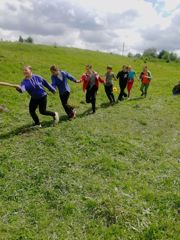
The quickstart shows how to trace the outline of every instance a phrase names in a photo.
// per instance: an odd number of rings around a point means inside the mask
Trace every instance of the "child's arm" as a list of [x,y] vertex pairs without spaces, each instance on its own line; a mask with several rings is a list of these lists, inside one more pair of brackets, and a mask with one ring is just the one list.
[[152,75],[150,71],[148,71],[148,79],[151,80],[152,80]]
[[80,81],[78,80],[70,74],[66,72],[65,73],[67,78],[72,81],[76,83],[80,83]]
[[45,87],[54,94],[55,94],[56,90],[53,86],[49,84],[46,80],[42,78],[42,83],[44,87]]
[[107,81],[103,79],[98,75],[97,78],[99,82],[104,83]]
[[13,84],[5,82],[0,82],[0,86],[4,86],[16,88],[20,86],[16,84]]
[[114,73],[113,76],[113,77],[116,82],[117,80],[117,79]]

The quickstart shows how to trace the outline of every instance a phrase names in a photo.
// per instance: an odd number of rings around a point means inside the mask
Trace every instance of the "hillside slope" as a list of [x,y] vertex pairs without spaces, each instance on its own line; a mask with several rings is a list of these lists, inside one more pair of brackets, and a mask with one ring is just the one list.
[[[65,114],[59,102],[58,94],[54,96],[49,93],[48,98],[48,107],[60,112],[60,123],[53,128],[51,118],[40,116],[42,123],[42,129],[36,130],[26,130],[31,124],[31,119],[28,113],[29,96],[25,94],[21,95],[14,90],[0,87],[0,103],[8,108],[10,112],[0,113],[0,239],[90,239],[124,239],[158,239],[167,240],[178,239],[179,233],[178,217],[180,204],[179,199],[179,181],[178,177],[180,156],[179,152],[180,146],[180,98],[172,96],[171,89],[179,78],[180,64],[158,62],[147,64],[154,75],[147,99],[140,98],[139,85],[137,80],[132,93],[132,100],[109,106],[102,85],[98,91],[97,102],[97,114],[88,116],[87,110],[91,107],[84,103],[84,95],[80,85],[70,83],[71,91],[70,101],[77,109],[77,119],[67,122]],[[91,63],[98,72],[103,76],[107,64],[112,64],[116,73],[123,64],[131,64],[136,71],[140,72],[144,63],[140,60],[129,59],[115,55],[69,48],[58,48],[36,45],[8,43],[0,43],[0,81],[19,83],[22,78],[21,69],[23,65],[31,65],[36,73],[42,75],[50,82],[49,66],[55,63],[79,78],[84,70],[84,64]],[[118,87],[118,82],[114,85]]]

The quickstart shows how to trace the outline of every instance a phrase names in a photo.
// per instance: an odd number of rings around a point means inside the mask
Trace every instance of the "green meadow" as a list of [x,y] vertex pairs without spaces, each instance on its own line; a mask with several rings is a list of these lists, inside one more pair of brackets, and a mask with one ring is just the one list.
[[[69,81],[71,89],[70,102],[77,110],[77,118],[72,121],[68,121],[59,100],[58,94],[53,95],[48,91],[48,109],[58,111],[60,115],[59,125],[53,126],[51,118],[39,115],[42,123],[42,128],[37,130],[30,129],[32,122],[28,112],[29,97],[27,93],[19,94],[15,89],[0,87],[0,105],[5,105],[8,111],[0,114],[0,240],[7,240],[62,240],[152,240],[156,239],[165,240],[178,240],[180,229],[179,219],[180,207],[179,181],[180,145],[180,96],[172,96],[172,88],[180,79],[180,63],[147,62],[148,67],[152,73],[153,79],[149,88],[147,98],[140,97],[139,83],[136,79],[132,92],[131,100],[120,102],[112,106],[108,104],[103,85],[100,86],[97,97],[97,111],[95,115],[88,114],[91,106],[85,103],[85,95],[82,90],[82,86]],[[79,79],[83,72],[86,63],[92,64],[95,70],[103,76],[106,70],[107,63],[113,65],[113,70],[116,74],[123,64],[130,64],[136,71],[138,76],[144,65],[143,60],[124,57],[113,54],[68,48],[38,45],[0,42],[0,80],[12,83],[19,83],[23,80],[22,69],[23,65],[32,65],[34,73],[41,75],[50,83],[50,73],[49,68],[52,64],[56,64]],[[118,89],[118,82],[113,83]],[[115,92],[116,100],[119,92]]]

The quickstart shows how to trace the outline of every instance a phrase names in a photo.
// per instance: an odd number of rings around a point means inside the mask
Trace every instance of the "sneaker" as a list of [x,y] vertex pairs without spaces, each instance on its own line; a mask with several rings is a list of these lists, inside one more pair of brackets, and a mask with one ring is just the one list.
[[76,112],[75,109],[72,113],[72,114],[69,118],[69,120],[71,120],[75,118],[76,118]]
[[53,117],[55,125],[56,124],[59,122],[59,116],[58,112],[55,112],[55,116]]
[[41,124],[35,124],[29,128],[33,129],[37,129],[42,127]]

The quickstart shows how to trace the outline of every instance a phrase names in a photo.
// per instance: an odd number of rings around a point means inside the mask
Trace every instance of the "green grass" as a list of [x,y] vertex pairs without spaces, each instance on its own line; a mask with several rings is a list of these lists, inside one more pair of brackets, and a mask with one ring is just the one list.
[[[50,118],[41,116],[43,128],[33,131],[24,130],[32,124],[28,111],[29,95],[20,95],[13,89],[0,87],[0,104],[4,104],[8,108],[9,113],[0,113],[0,239],[16,240],[33,239],[63,239],[71,240],[75,239],[92,240],[104,239],[111,240],[141,239],[150,240],[158,239],[167,240],[178,240],[180,227],[179,222],[180,201],[179,194],[179,181],[178,177],[180,157],[179,151],[180,147],[180,98],[172,96],[171,89],[179,79],[180,65],[176,63],[157,62],[148,64],[153,76],[152,82],[146,99],[139,98],[139,84],[137,80],[132,91],[132,100],[123,102],[110,107],[102,85],[99,89],[97,99],[97,114],[88,116],[86,112],[91,106],[81,103],[85,98],[80,85],[70,82],[71,90],[70,102],[77,107],[77,118],[72,121],[66,121],[65,114],[59,102],[58,94],[54,96],[49,92],[48,99],[48,108],[59,112],[61,117],[58,125],[53,127]],[[85,63],[92,63],[95,69],[103,76],[107,64],[112,64],[115,74],[123,63],[131,64],[136,71],[140,72],[144,64],[141,60],[129,59],[125,57],[97,52],[66,48],[58,48],[36,45],[9,43],[0,43],[0,81],[19,83],[23,78],[21,69],[23,65],[32,65],[34,72],[43,76],[50,82],[49,66],[55,63],[79,78],[83,72]],[[119,87],[116,81],[114,86]]]

